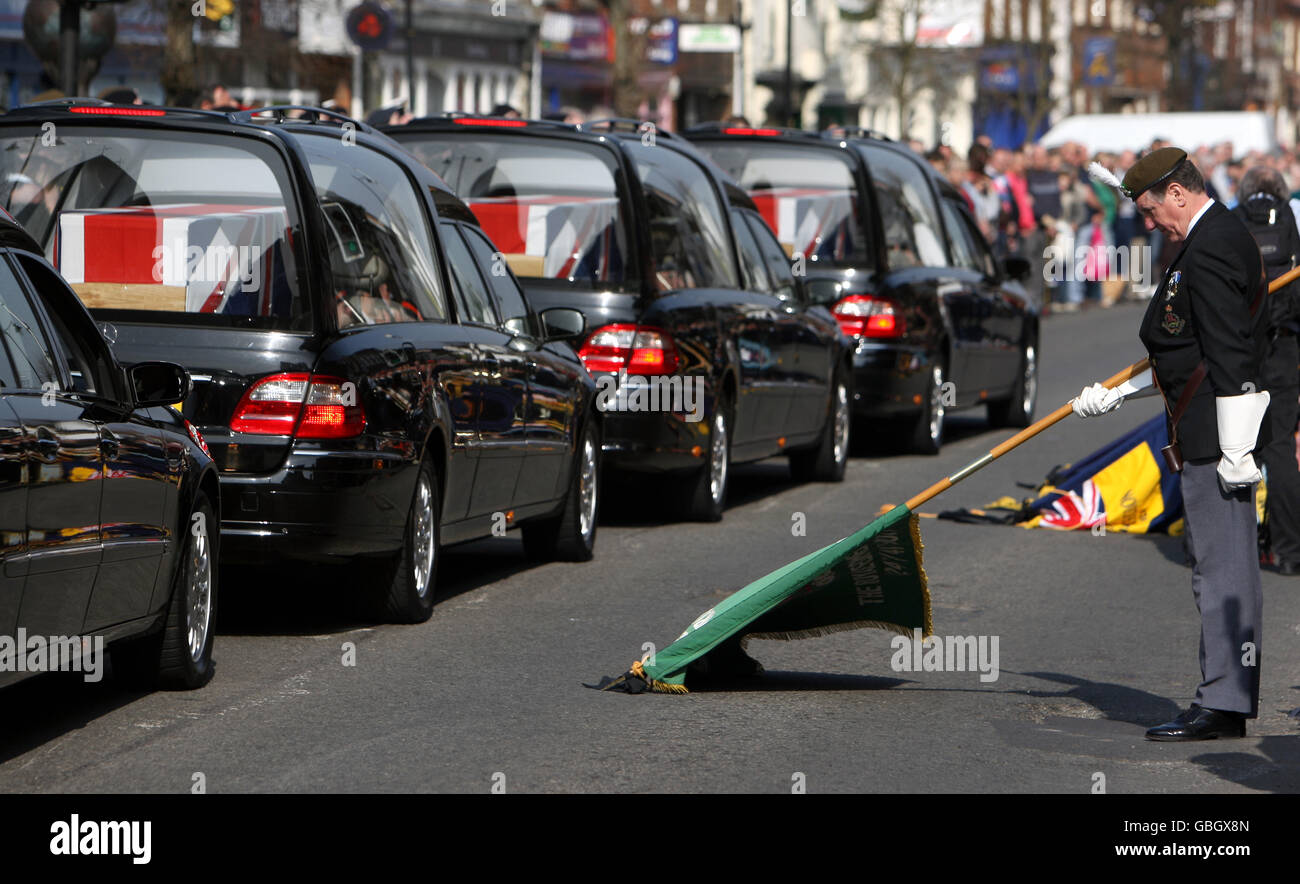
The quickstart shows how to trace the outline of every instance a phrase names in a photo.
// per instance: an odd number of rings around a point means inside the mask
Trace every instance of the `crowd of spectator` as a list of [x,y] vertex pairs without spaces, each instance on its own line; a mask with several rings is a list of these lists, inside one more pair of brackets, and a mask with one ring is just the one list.
[[[1071,142],[1050,149],[1033,143],[1014,149],[995,147],[987,136],[979,136],[964,158],[943,145],[924,154],[934,167],[959,190],[998,258],[1013,255],[1028,259],[1035,271],[1027,283],[1054,312],[1072,312],[1088,306],[1109,307],[1124,298],[1146,298],[1173,255],[1176,244],[1166,242],[1159,231],[1147,232],[1131,201],[1119,198],[1114,189],[1092,179],[1087,168],[1095,160],[1120,178],[1145,153],[1170,143],[1156,138],[1143,152],[1090,153],[1084,145]],[[1235,156],[1230,142],[1194,147],[1189,154],[1206,177],[1208,194],[1231,208],[1236,205],[1242,175],[1256,165],[1273,169],[1292,185],[1300,181],[1300,152],[1283,150]],[[1300,191],[1292,192],[1291,208],[1300,217]],[[921,152],[924,146],[914,140],[911,146]]]

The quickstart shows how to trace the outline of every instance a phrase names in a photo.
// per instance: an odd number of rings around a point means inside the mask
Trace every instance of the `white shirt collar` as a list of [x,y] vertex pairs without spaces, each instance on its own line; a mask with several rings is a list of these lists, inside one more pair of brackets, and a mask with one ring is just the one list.
[[1205,213],[1216,201],[1210,197],[1207,201],[1191,220],[1184,238],[1184,241],[1189,237],[1194,227],[1199,220]]

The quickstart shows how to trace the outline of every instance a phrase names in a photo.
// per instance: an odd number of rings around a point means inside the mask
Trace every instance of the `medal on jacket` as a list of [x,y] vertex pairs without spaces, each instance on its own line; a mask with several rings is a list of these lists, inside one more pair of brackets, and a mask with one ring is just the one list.
[[1172,335],[1180,335],[1184,329],[1186,324],[1186,320],[1173,312],[1172,305],[1166,304],[1164,308],[1165,312],[1160,326],[1168,333]]
[[1181,270],[1176,270],[1171,276],[1167,284],[1165,297],[1166,301],[1171,300],[1178,292],[1178,288],[1181,278]]

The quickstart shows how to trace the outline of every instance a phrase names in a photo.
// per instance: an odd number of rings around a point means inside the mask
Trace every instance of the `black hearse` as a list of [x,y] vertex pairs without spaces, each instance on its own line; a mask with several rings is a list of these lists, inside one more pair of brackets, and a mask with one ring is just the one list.
[[793,130],[707,124],[684,134],[744,187],[788,253],[806,268],[812,302],[830,307],[845,332],[853,337],[854,417],[898,421],[904,441],[916,451],[934,455],[942,446],[945,415],[950,409],[985,406],[992,426],[1024,427],[1031,423],[1036,400],[1039,352],[1038,307],[1018,281],[1029,273],[1029,263],[1019,256],[996,262],[958,191],[907,146],[866,130],[844,128],[821,134]]
[[[849,452],[850,347],[827,308],[810,303],[787,258],[745,194],[685,140],[635,120],[604,120],[578,127],[535,121],[456,115],[418,119],[386,130],[448,182],[484,225],[536,304],[578,308],[590,327],[578,350],[586,366],[613,395],[604,397],[606,461],[611,469],[669,475],[683,516],[708,521],[722,518],[730,464],[787,454],[796,478],[841,481]],[[676,388],[696,395],[689,403]]]
[[593,405],[594,385],[567,340],[582,335],[582,317],[572,310],[533,311],[510,272],[491,261],[496,250],[470,212],[435,175],[390,140],[361,123],[320,109],[270,108],[231,114],[70,100],[15,109],[0,118],[0,165],[9,182],[0,201],[32,235],[95,317],[116,328],[115,350],[123,360],[169,359],[186,365],[195,383],[182,408],[205,436],[221,474],[222,554],[227,562],[258,565],[287,560],[361,563],[354,576],[373,597],[376,613],[401,622],[420,622],[431,614],[439,547],[520,525],[526,548],[537,557],[590,559],[596,535],[600,418]]

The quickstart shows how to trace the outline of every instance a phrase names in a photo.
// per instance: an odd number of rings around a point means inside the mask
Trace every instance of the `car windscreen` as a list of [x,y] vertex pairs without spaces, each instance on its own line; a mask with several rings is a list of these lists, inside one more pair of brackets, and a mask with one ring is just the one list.
[[428,167],[444,179],[471,210],[518,278],[625,287],[635,283],[629,272],[627,235],[621,207],[615,156],[603,148],[542,138],[475,133],[390,133]]
[[127,321],[309,331],[312,313],[302,292],[292,230],[299,224],[290,193],[287,170],[271,146],[250,139],[218,135],[60,125],[19,137],[0,137],[0,204],[32,235],[84,303],[99,318]]
[[788,254],[806,256],[809,262],[868,270],[873,263],[859,205],[860,196],[849,160],[829,150],[777,142],[698,142],[697,146],[746,190]]

